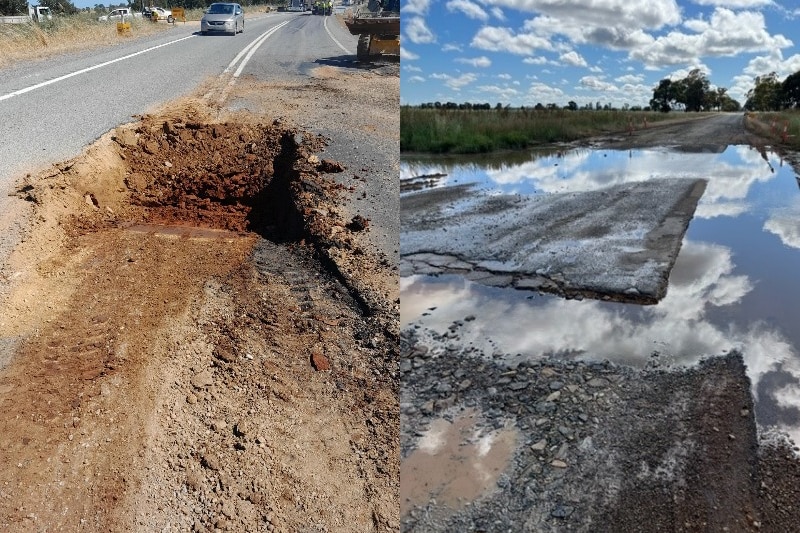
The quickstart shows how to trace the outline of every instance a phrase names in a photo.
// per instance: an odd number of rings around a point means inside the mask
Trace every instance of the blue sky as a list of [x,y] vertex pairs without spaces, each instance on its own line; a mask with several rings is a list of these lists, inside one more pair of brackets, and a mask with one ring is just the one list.
[[764,0],[403,0],[401,4],[401,103],[410,105],[439,101],[521,105],[576,102],[579,106],[599,102],[616,106],[647,105],[659,80],[666,78],[681,79],[693,68],[701,68],[714,87],[726,87],[729,95],[743,104],[756,76],[776,72],[781,80],[800,69],[800,51],[797,44],[800,10],[795,3]]

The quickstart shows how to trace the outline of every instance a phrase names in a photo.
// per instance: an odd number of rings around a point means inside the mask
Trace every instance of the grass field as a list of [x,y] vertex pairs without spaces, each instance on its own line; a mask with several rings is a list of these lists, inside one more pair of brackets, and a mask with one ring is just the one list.
[[610,110],[573,111],[560,109],[550,110],[517,109],[485,110],[427,109],[404,106],[400,108],[401,126],[401,152],[449,153],[483,153],[500,150],[520,149],[541,144],[572,141],[592,136],[627,131],[631,123],[635,129],[643,127],[645,119],[649,124],[677,117],[674,113]]

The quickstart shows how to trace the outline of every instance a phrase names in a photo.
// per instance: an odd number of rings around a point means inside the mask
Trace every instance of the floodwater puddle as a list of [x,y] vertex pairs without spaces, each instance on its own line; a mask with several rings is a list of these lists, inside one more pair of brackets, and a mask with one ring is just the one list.
[[472,409],[467,409],[452,420],[441,418],[433,420],[420,437],[416,448],[401,464],[401,516],[415,507],[435,501],[439,512],[455,512],[496,488],[497,479],[508,466],[516,446],[517,432],[512,426],[491,431],[483,428],[480,413]]
[[756,418],[761,430],[778,429],[800,442],[800,308],[800,191],[795,171],[776,154],[733,145],[720,153],[680,153],[663,150],[619,151],[580,149],[543,155],[535,154],[508,162],[492,159],[476,162],[404,160],[401,166],[401,180],[423,175],[446,174],[431,184],[435,187],[473,183],[488,194],[542,194],[591,191],[617,184],[669,177],[708,180],[707,186],[684,238],[670,277],[666,296],[656,305],[647,306],[590,300],[570,300],[529,291],[484,286],[457,275],[411,276],[401,278],[401,326],[416,328],[421,336],[430,335],[488,357],[505,358],[510,366],[526,358],[603,359],[630,365],[692,365],[703,357],[740,349],[745,359],[756,404]]

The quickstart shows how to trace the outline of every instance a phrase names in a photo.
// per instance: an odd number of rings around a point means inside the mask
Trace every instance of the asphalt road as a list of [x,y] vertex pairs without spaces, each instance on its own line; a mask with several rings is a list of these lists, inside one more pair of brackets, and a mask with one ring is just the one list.
[[[330,17],[313,16],[306,13],[273,13],[247,16],[244,33],[236,36],[200,35],[198,23],[177,24],[162,34],[122,42],[111,48],[60,56],[38,62],[15,65],[0,72],[0,211],[4,211],[4,204],[8,190],[19,177],[44,165],[73,157],[107,131],[175,98],[192,92],[205,81],[221,76],[227,68],[232,75],[246,62],[239,74],[268,79],[275,76],[302,75],[320,58],[337,58],[355,54],[357,40]],[[262,44],[239,56],[244,49],[268,33]]]

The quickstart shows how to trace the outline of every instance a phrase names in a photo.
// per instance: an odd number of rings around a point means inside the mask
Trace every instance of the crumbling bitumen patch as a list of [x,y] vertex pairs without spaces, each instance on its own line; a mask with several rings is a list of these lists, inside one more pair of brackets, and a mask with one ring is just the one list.
[[[401,198],[402,229],[401,244],[401,275],[455,273],[482,284],[551,292],[568,296],[584,296],[654,304],[665,295],[669,273],[679,252],[683,236],[705,189],[706,181],[668,178],[612,186],[601,190],[538,196],[503,195],[499,196],[467,195],[462,187],[454,196],[439,191],[418,193]],[[431,193],[431,201],[424,200]]]

